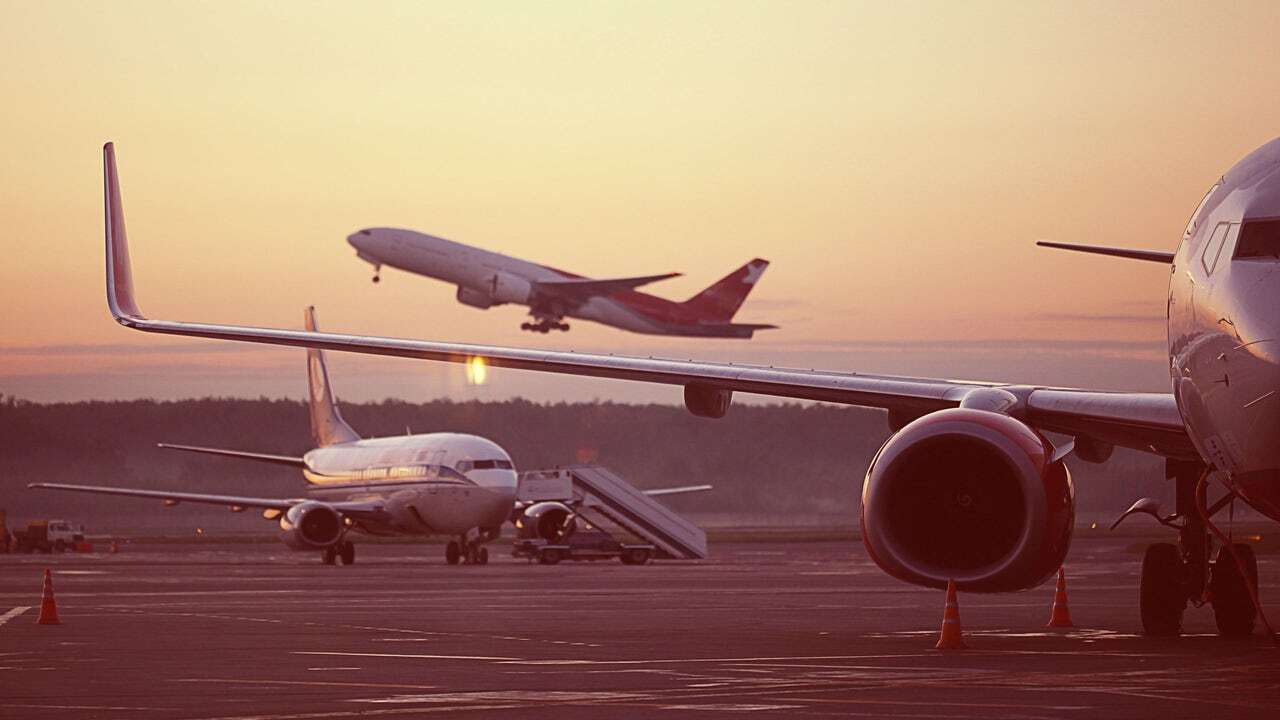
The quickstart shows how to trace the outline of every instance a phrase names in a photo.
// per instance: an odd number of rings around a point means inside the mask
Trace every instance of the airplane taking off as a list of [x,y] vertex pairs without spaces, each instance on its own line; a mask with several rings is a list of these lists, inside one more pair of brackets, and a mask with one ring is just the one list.
[[[309,410],[312,439],[317,447],[301,457],[294,457],[161,443],[163,448],[297,467],[308,482],[307,498],[274,499],[48,483],[35,483],[28,487],[162,499],[168,504],[189,502],[225,505],[234,511],[262,508],[265,519],[279,519],[282,539],[293,551],[320,551],[324,564],[353,564],[356,550],[346,534],[353,530],[372,535],[454,536],[446,546],[446,562],[487,564],[488,552],[483,544],[498,537],[501,526],[511,517],[516,498],[517,475],[509,455],[494,442],[471,434],[440,433],[361,439],[343,419],[330,388],[325,361],[321,350],[308,349]],[[316,331],[314,308],[306,309],[305,328]]]
[[533,322],[523,322],[520,329],[545,334],[552,330],[568,331],[567,317],[593,321],[637,333],[700,337],[751,338],[756,330],[776,328],[767,324],[732,323],[733,317],[770,263],[756,258],[685,302],[675,302],[637,291],[638,287],[681,275],[676,273],[613,279],[590,279],[523,260],[409,230],[390,228],[365,228],[347,237],[349,243],[356,249],[358,257],[375,266],[374,283],[379,282],[381,266],[385,265],[457,285],[456,299],[462,304],[481,309],[510,303],[528,306]]
[[[1146,513],[1177,530],[1179,542],[1149,545],[1142,565],[1140,603],[1143,626],[1152,635],[1178,635],[1186,604],[1210,604],[1222,635],[1249,635],[1257,621],[1256,562],[1250,545],[1229,542],[1211,520],[1237,497],[1273,520],[1280,520],[1280,288],[1280,142],[1278,138],[1249,154],[1214,184],[1192,215],[1176,253],[1076,246],[1070,249],[1169,264],[1168,325],[1172,393],[1111,392],[629,357],[150,319],[139,310],[134,295],[113,147],[104,146],[107,298],[113,316],[124,326],[142,331],[462,363],[481,358],[490,366],[683,386],[685,406],[696,416],[724,417],[734,391],[883,408],[893,433],[871,463],[862,489],[862,539],[873,561],[894,577],[923,586],[942,587],[950,580],[969,591],[1015,591],[1037,587],[1057,571],[1067,553],[1075,518],[1074,486],[1063,460],[1073,452],[1082,462],[1105,463],[1116,445],[1164,456],[1176,499],[1173,512],[1165,516],[1152,499],[1139,500],[1124,514]],[[1228,494],[1209,504],[1206,485],[1220,479]],[[1045,433],[1061,433],[1071,439],[1055,443]]]

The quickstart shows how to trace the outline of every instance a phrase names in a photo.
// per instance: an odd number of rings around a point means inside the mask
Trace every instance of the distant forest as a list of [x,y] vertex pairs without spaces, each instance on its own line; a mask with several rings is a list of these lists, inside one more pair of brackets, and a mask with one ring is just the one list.
[[[507,448],[519,469],[549,468],[591,458],[643,488],[698,483],[715,484],[715,491],[668,499],[673,508],[707,525],[849,526],[855,524],[862,479],[870,459],[889,434],[883,411],[827,405],[735,405],[723,420],[696,418],[679,406],[601,403],[541,404],[526,402],[386,402],[342,405],[345,418],[365,437],[408,432],[453,431],[484,435]],[[140,529],[186,531],[201,525],[212,531],[271,531],[271,527],[252,512],[236,516],[220,508],[185,505],[165,510],[153,501],[29,490],[24,485],[37,481],[108,485],[269,496],[297,496],[305,483],[295,469],[156,449],[156,442],[192,444],[298,456],[309,449],[307,410],[302,401],[225,399],[91,402],[39,404],[2,396],[0,400],[0,509],[7,510],[10,526],[37,517],[59,517],[87,525],[90,531]],[[1158,457],[1120,450],[1103,466],[1068,461],[1076,479],[1082,520],[1113,518],[1140,494],[1172,497]]]

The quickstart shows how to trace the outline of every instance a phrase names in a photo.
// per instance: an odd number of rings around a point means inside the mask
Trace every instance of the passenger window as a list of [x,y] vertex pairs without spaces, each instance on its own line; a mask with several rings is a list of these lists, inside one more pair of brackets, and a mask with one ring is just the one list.
[[1246,222],[1240,232],[1234,255],[1234,259],[1259,260],[1275,260],[1280,259],[1280,219]]
[[1228,223],[1219,223],[1214,229],[1208,241],[1205,246],[1202,256],[1202,264],[1207,274],[1212,273],[1216,264],[1229,228]]

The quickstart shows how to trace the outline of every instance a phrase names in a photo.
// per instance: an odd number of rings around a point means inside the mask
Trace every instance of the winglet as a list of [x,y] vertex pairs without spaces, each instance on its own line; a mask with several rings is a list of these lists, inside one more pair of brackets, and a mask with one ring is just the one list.
[[113,143],[109,142],[103,146],[105,229],[107,298],[110,311],[117,321],[126,326],[133,326],[136,321],[145,319],[135,302],[124,219]]

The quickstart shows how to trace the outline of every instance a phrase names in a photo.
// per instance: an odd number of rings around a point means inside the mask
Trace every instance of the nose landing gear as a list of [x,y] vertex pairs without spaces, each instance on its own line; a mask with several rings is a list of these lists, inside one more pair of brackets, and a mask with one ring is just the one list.
[[[1161,518],[1157,504],[1150,500],[1138,501],[1130,511],[1153,515],[1162,524],[1178,529],[1179,544],[1158,543],[1148,546],[1143,560],[1140,589],[1140,611],[1145,634],[1153,636],[1176,636],[1180,634],[1183,614],[1188,604],[1198,607],[1212,605],[1219,634],[1225,637],[1247,636],[1253,632],[1258,615],[1254,593],[1257,587],[1257,564],[1252,547],[1240,543],[1228,544],[1228,539],[1214,528],[1209,519],[1235,499],[1231,492],[1210,506],[1205,504],[1204,491],[1209,471],[1198,464],[1169,460],[1166,473],[1176,482],[1176,509],[1173,515]],[[1211,529],[1219,540],[1216,554]]]

